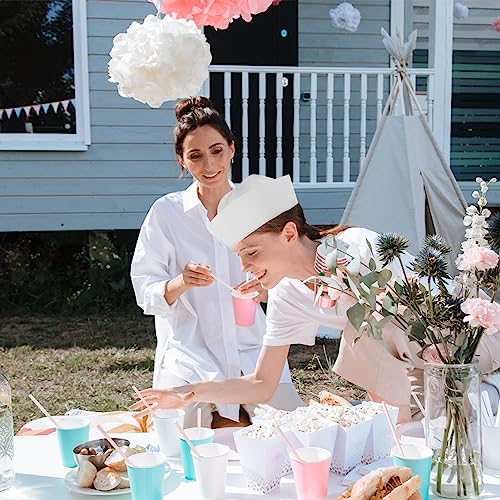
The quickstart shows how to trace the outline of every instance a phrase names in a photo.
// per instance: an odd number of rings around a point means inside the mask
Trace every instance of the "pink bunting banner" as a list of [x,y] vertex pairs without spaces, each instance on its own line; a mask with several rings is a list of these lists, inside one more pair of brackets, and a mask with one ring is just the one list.
[[47,114],[51,107],[56,114],[61,104],[66,113],[70,104],[76,109],[75,100],[74,98],[65,100],[50,102],[51,103],[34,104],[26,106],[17,107],[13,108],[0,108],[0,119],[5,114],[8,120],[14,114],[15,117],[20,117],[22,111],[24,110],[26,116],[29,116],[32,111],[37,117],[42,111]]

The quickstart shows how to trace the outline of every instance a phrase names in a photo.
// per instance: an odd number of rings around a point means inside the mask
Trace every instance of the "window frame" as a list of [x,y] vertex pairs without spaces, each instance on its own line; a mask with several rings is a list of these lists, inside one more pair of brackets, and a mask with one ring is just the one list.
[[87,13],[86,0],[72,0],[74,68],[75,82],[75,100],[76,134],[37,133],[0,133],[0,150],[23,151],[86,151],[91,143],[90,123],[88,53],[87,26]]

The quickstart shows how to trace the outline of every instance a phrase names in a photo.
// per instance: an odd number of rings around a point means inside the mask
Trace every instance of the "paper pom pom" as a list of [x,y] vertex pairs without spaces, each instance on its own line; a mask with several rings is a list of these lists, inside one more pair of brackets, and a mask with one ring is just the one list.
[[462,19],[468,16],[469,14],[469,8],[465,5],[459,2],[455,2],[453,12],[454,17],[457,19]]
[[361,18],[360,11],[352,6],[349,2],[344,2],[336,7],[336,8],[329,11],[332,26],[337,29],[342,31],[353,32],[357,31]]
[[192,21],[166,16],[162,19],[153,15],[148,15],[142,24],[133,21],[125,33],[120,33],[113,39],[113,47],[110,53],[111,59],[108,66],[110,81],[118,84],[118,93],[123,97],[131,97],[154,108],[160,107],[163,102],[197,94],[209,74],[208,69],[211,59],[210,47],[205,37]]
[[165,14],[176,14],[178,18],[193,20],[200,29],[203,26],[208,25],[218,29],[226,29],[233,20],[241,17],[247,22],[251,21],[253,15],[266,11],[273,2],[273,0],[148,0],[154,3],[158,10]]
[[491,25],[493,30],[497,31],[495,32],[500,32],[500,17],[498,17],[492,21]]

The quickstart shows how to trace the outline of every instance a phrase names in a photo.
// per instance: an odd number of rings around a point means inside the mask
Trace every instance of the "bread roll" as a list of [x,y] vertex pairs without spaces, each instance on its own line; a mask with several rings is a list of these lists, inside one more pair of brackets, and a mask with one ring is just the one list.
[[[111,468],[117,472],[126,472],[127,468],[126,465],[125,460],[121,454],[117,450],[113,450],[113,451],[109,456],[104,462],[106,466]],[[127,446],[119,447],[126,457],[132,455],[138,452],[137,451]]]
[[77,473],[76,482],[79,486],[83,488],[91,488],[97,473],[97,468],[89,461],[84,461],[79,465]]
[[93,484],[95,489],[101,491],[108,491],[112,490],[116,488],[120,485],[121,481],[121,476],[111,468],[107,467],[97,472]]
[[125,473],[121,473],[120,475],[121,477],[121,481],[119,487],[118,485],[118,489],[121,489],[130,488],[130,482],[127,475]]

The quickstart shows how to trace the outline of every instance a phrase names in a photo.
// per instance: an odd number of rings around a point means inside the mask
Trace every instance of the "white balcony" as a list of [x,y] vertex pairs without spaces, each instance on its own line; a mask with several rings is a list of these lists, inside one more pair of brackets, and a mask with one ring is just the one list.
[[[211,66],[211,78],[203,90],[204,95],[210,96],[224,112],[226,119],[236,133],[239,151],[233,176],[237,182],[252,173],[274,176],[290,174],[298,188],[352,187],[368,149],[390,88],[393,70],[388,68],[278,67],[247,66]],[[434,69],[411,69],[410,74],[431,127],[433,127],[434,89]]]

